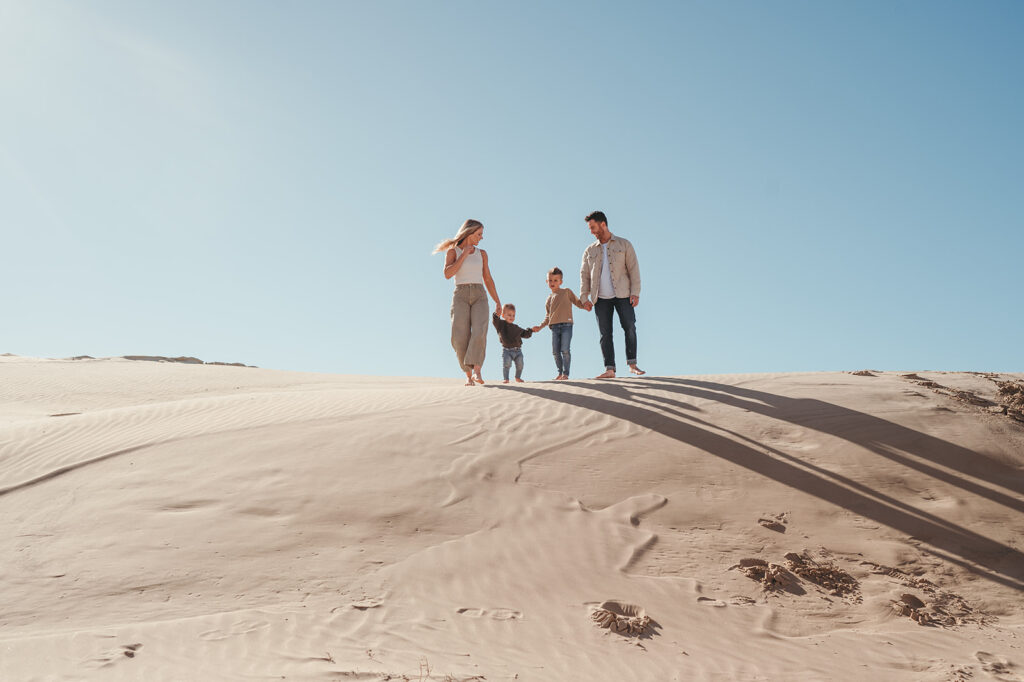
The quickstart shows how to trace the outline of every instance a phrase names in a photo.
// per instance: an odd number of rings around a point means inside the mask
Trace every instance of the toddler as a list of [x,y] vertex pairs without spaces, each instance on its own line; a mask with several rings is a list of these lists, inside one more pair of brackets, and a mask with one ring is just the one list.
[[534,332],[530,329],[524,329],[514,324],[516,309],[513,304],[507,303],[502,308],[501,318],[497,313],[492,313],[492,322],[498,333],[503,349],[503,383],[508,384],[510,368],[514,362],[516,368],[515,377],[516,382],[523,383],[522,374],[524,363],[521,347],[523,338],[530,338]]

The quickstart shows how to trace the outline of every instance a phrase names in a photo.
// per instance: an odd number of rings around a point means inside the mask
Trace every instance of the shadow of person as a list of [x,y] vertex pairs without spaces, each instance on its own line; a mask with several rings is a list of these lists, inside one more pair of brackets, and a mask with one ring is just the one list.
[[[953,443],[872,415],[813,398],[792,398],[762,391],[712,382],[666,377],[657,377],[645,380],[671,392],[711,401],[715,401],[846,440],[887,459],[1015,510],[1024,512],[1024,497],[1016,497],[978,484],[934,465],[940,466],[1000,486],[1024,496],[1024,472],[999,461]],[[638,388],[634,382],[628,387]]]
[[[520,385],[497,387],[595,411],[636,424],[679,442],[696,448],[772,480],[885,525],[928,544],[931,553],[997,583],[1019,590],[1024,589],[1024,553],[949,521],[935,516],[837,473],[828,471],[785,452],[762,445],[749,438],[695,418],[679,409],[665,409],[666,401],[641,390],[654,388],[650,379],[643,379],[635,386],[626,381],[591,384],[586,387],[592,392],[583,393]],[[659,380],[658,388],[675,386],[676,392],[714,400],[721,399],[744,409],[753,409],[755,400],[735,397],[726,390],[734,387],[722,386],[722,394],[706,390],[708,386],[689,385],[683,380]],[[844,412],[846,418],[876,418],[819,401],[814,405],[804,405],[834,416]],[[813,428],[814,418],[792,414],[802,406],[791,402],[786,404],[787,421]],[[772,404],[767,398],[793,400],[766,394],[755,399],[764,402],[763,409]]]

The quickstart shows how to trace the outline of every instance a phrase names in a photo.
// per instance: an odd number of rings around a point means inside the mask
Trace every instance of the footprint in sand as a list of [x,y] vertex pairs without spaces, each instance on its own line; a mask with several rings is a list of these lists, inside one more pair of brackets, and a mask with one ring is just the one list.
[[785,533],[787,528],[789,511],[780,513],[767,513],[763,515],[758,519],[758,523],[763,527],[781,533]]
[[497,620],[518,620],[523,618],[523,613],[519,610],[503,608],[494,608],[490,609],[476,608],[467,608],[457,608],[456,613],[467,617],[478,618],[486,617]]
[[107,650],[102,652],[98,655],[84,663],[85,667],[97,669],[109,667],[121,661],[134,658],[138,650],[143,646],[140,642],[134,644],[122,645],[116,648]]
[[591,619],[595,625],[624,636],[647,636],[657,624],[647,615],[644,608],[637,605],[610,599],[591,609]]
[[351,609],[359,611],[365,611],[382,607],[384,603],[383,599],[371,598],[364,598],[364,599],[341,606],[335,607],[331,610],[331,614],[341,611],[347,611]]
[[728,606],[727,604],[720,600],[707,597],[699,597],[697,600],[698,604],[705,606],[722,607]]
[[1006,682],[1021,682],[1024,678],[1020,673],[1020,667],[1015,664],[1004,657],[996,655],[983,651],[978,651],[974,655],[982,665],[984,671],[988,673],[996,679]]
[[755,599],[744,596],[732,596],[728,602],[708,597],[699,597],[697,601],[699,605],[719,608],[731,605],[736,606],[749,606],[757,603]]
[[229,628],[212,630],[200,634],[200,638],[206,641],[218,641],[231,637],[244,635],[269,627],[269,623],[265,621],[258,621],[244,620],[235,623]]

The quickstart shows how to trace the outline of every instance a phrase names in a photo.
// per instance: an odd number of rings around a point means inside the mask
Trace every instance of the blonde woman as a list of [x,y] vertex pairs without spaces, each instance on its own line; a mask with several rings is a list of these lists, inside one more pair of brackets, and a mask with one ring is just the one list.
[[451,310],[452,327],[451,341],[459,363],[467,378],[467,386],[484,383],[480,372],[484,361],[489,322],[487,296],[488,292],[496,305],[496,311],[499,316],[502,307],[489,271],[487,253],[477,247],[483,236],[483,224],[476,220],[466,220],[454,238],[443,241],[435,248],[434,253],[445,252],[444,277],[448,279],[455,278],[455,288]]

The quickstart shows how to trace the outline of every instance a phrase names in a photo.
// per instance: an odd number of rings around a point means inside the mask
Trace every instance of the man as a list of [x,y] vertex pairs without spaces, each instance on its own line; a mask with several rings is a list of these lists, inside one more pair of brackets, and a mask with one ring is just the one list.
[[637,258],[633,246],[628,240],[615,236],[609,231],[607,218],[602,211],[594,211],[585,218],[591,233],[597,240],[584,250],[581,269],[581,290],[580,297],[587,311],[595,309],[600,333],[600,344],[605,365],[605,372],[596,378],[614,378],[616,369],[612,329],[613,313],[617,314],[625,336],[627,364],[633,374],[642,375],[646,373],[637,367],[637,341],[634,308],[638,305],[641,283]]

